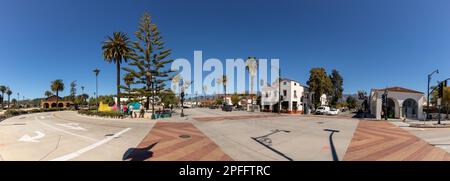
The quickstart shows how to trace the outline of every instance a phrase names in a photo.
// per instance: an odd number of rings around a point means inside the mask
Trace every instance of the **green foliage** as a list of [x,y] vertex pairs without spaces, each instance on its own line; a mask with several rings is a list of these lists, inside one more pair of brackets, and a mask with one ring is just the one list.
[[309,87],[311,92],[314,92],[313,100],[312,101],[316,108],[320,105],[320,98],[323,94],[327,94],[329,95],[332,91],[333,86],[330,78],[327,74],[324,68],[312,68],[310,71],[310,75],[309,79],[307,83]]
[[336,106],[336,105],[341,97],[342,99],[343,89],[343,79],[342,77],[337,70],[333,69],[332,72],[333,73],[329,76],[332,84],[331,96],[331,100],[330,103],[332,106]]
[[222,105],[224,102],[224,100],[220,98],[218,98],[217,100],[216,98],[215,104],[218,105]]
[[170,90],[165,91],[160,93],[160,97],[162,102],[166,108],[170,106],[171,105],[176,105],[179,101],[175,94]]
[[45,91],[44,95],[48,98],[49,97],[53,95],[54,94],[50,91]]
[[71,101],[75,101],[76,92],[77,90],[76,85],[77,87],[76,81],[72,81],[70,85],[70,99]]
[[[123,70],[127,71],[134,79],[133,84],[141,85],[136,88],[132,88],[129,86],[120,86],[126,91],[136,93],[129,96],[142,97],[147,97],[147,104],[150,102],[150,97],[154,97],[164,90],[166,86],[165,82],[171,79],[170,73],[173,72],[165,66],[174,61],[166,58],[171,54],[171,49],[164,49],[164,44],[157,25],[152,22],[151,16],[146,12],[141,19],[138,29],[135,33],[135,35],[138,41],[134,42],[132,46],[135,52],[131,58],[132,62],[129,63],[130,67],[124,67]],[[153,108],[155,103],[151,101]],[[146,104],[146,109],[150,107]]]
[[7,117],[11,117],[25,114],[38,113],[45,112],[49,112],[60,111],[67,110],[63,108],[49,108],[47,109],[36,109],[26,110],[10,109],[6,111],[5,111],[4,115]]
[[91,116],[95,116],[111,118],[123,118],[124,116],[124,114],[118,111],[111,111],[103,112],[99,112],[95,110],[79,110],[78,113],[81,114]]
[[239,95],[235,94],[231,96],[231,101],[234,106],[238,105],[239,101],[241,100]]
[[348,96],[346,101],[348,108],[353,109],[357,107],[357,99],[352,96]]
[[64,90],[64,85],[63,80],[59,79],[52,81],[51,84],[51,90],[54,92],[56,92],[56,96],[59,96],[59,92]]

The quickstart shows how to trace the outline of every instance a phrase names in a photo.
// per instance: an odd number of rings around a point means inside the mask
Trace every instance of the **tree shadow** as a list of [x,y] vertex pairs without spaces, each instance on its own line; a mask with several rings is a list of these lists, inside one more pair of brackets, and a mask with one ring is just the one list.
[[150,150],[160,142],[158,141],[146,147],[142,148],[130,148],[125,152],[123,156],[123,160],[129,160],[130,158],[130,161],[142,161],[147,160],[147,159],[152,157],[153,156],[153,152]]

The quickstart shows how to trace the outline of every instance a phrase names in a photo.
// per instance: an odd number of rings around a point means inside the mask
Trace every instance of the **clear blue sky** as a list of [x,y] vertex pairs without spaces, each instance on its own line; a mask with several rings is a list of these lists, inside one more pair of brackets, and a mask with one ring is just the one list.
[[115,66],[104,62],[101,55],[101,42],[114,31],[122,31],[132,34],[136,29],[139,18],[146,11],[150,12],[164,36],[167,47],[173,49],[172,58],[186,57],[192,60],[194,50],[203,50],[204,57],[228,58],[254,56],[261,58],[279,58],[284,76],[305,83],[309,75],[308,71],[313,67],[324,67],[330,72],[334,68],[339,70],[343,76],[345,93],[352,93],[358,90],[391,86],[401,86],[422,91],[426,91],[426,75],[438,67],[441,72],[435,79],[450,78],[450,1],[446,0],[338,0],[289,0],[281,1],[231,0],[214,1],[206,0],[130,0],[124,1],[110,0],[0,0],[0,55],[1,73],[0,84],[7,85],[27,98],[42,97],[44,91],[49,89],[50,81],[59,78],[66,82],[66,90],[61,95],[67,95],[70,81],[77,80],[78,84],[86,87],[85,93],[93,94],[95,87],[95,80],[92,70],[97,67],[101,69],[100,84],[100,94],[115,93]]

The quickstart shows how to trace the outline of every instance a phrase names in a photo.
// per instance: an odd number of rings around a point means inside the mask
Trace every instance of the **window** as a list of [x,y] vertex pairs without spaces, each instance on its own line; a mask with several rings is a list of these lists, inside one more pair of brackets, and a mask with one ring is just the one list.
[[296,84],[298,83],[294,83],[294,86],[298,85]]
[[283,82],[283,85],[287,85],[287,82]]
[[294,97],[297,98],[297,92],[298,91],[294,90]]
[[265,97],[268,98],[269,96],[267,92],[266,91]]
[[283,96],[285,96],[286,98],[287,94],[287,90],[283,90]]

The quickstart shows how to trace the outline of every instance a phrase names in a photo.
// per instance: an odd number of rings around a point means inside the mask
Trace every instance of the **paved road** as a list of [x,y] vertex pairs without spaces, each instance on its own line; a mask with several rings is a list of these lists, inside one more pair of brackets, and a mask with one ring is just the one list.
[[137,146],[143,138],[149,131],[155,122],[148,120],[119,120],[95,118],[91,118],[79,115],[75,112],[65,111],[67,112],[40,113],[14,117],[6,120],[0,123],[0,160],[51,160],[55,161],[76,160],[122,160],[124,153],[130,148]]
[[[201,109],[189,109],[185,110],[194,117],[210,117],[214,114],[216,117],[229,116],[255,116],[255,118],[235,119],[231,120],[209,121],[191,121],[194,125],[217,144],[218,144],[223,151],[235,160],[248,161],[252,161],[256,160],[260,161],[269,160],[285,161],[290,160],[312,160],[329,161],[333,160],[332,147],[330,144],[330,132],[324,129],[339,130],[339,133],[334,133],[332,139],[335,152],[338,159],[342,159],[351,140],[358,123],[358,120],[346,118],[331,118],[326,116],[320,117],[304,117],[299,115],[289,116],[273,117],[274,113],[249,113],[242,111],[237,111],[230,113],[226,113],[219,110]],[[271,133],[278,129],[279,131],[266,137],[258,138],[259,142],[251,138],[257,138]],[[258,115],[267,115],[267,117],[261,117]]]

